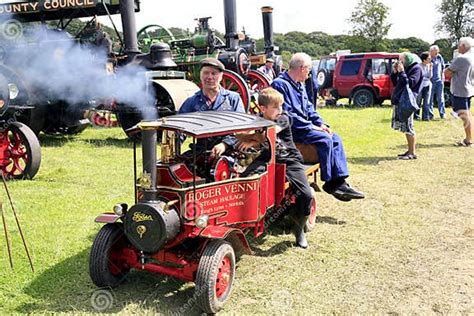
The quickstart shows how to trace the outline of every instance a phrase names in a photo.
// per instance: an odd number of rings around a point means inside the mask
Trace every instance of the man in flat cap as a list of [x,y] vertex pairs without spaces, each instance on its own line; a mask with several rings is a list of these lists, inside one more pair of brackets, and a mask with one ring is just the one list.
[[[214,58],[206,58],[201,61],[200,79],[202,88],[192,96],[185,100],[178,113],[186,113],[204,111],[224,111],[245,112],[243,103],[238,93],[224,89],[220,84],[223,77],[224,65],[218,60]],[[223,138],[221,142],[220,142],[212,148],[212,154],[216,156],[223,154],[228,147],[234,145],[237,140],[233,137],[229,136]]]
[[267,75],[271,82],[276,76],[274,69],[273,70],[274,60],[271,58],[267,58],[265,64],[257,69],[262,72],[266,75]]

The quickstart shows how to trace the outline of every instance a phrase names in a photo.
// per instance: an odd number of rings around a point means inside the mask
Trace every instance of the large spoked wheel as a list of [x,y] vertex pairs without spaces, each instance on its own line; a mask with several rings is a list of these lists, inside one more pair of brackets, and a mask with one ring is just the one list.
[[125,258],[123,250],[128,246],[128,242],[125,236],[122,224],[115,223],[111,224],[109,223],[102,227],[98,233],[94,241],[91,249],[89,262],[90,276],[94,284],[99,287],[115,287],[123,282],[130,269]]
[[223,78],[221,84],[225,89],[236,92],[240,95],[244,106],[247,111],[250,103],[250,91],[246,82],[241,76],[234,72],[226,69],[223,73]]
[[314,190],[312,190],[313,196],[312,202],[311,205],[311,210],[306,223],[304,229],[305,232],[309,232],[313,230],[315,228],[316,224],[317,211],[316,202],[316,196]]
[[[257,93],[266,88],[270,86],[270,79],[262,72],[258,70],[249,70],[247,74],[247,79],[249,87],[251,94]],[[255,99],[250,104],[250,106],[245,110],[249,113],[254,114],[261,112],[260,108]]]
[[361,88],[354,92],[353,97],[353,101],[355,106],[361,107],[365,107],[373,105],[375,100],[374,94],[369,89]]
[[32,179],[37,173],[39,169],[41,161],[41,149],[38,139],[32,130],[24,124],[19,122],[13,122],[5,129],[1,139],[7,143],[6,159],[7,163],[4,165],[0,166],[2,171],[6,178],[11,179]]
[[164,27],[156,24],[152,24],[154,25],[149,25],[142,28],[137,34],[138,43],[140,51],[147,53],[151,45],[157,42],[162,42],[167,43],[175,39],[175,38],[171,31]]
[[235,255],[234,250],[228,242],[221,240],[214,240],[207,245],[200,260],[197,272],[195,294],[197,298],[197,303],[205,313],[217,313],[224,305],[229,298],[232,290],[235,272]]

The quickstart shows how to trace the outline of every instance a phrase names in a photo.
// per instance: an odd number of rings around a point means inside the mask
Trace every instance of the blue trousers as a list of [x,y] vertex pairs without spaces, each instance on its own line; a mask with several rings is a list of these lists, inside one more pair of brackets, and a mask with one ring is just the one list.
[[[418,94],[417,99],[418,104],[422,110],[422,116],[423,120],[433,119],[434,116],[432,103],[430,102],[431,100],[431,93],[432,87],[431,83],[427,86],[423,87],[420,93]],[[417,111],[417,113],[415,113],[415,117],[419,117],[420,111]]]
[[325,132],[313,130],[303,135],[294,133],[293,136],[296,143],[315,144],[319,157],[321,173],[321,180],[326,182],[340,178],[345,178],[349,176],[346,158],[341,138],[335,133],[332,136]]
[[437,81],[432,82],[432,87],[431,94],[430,103],[433,107],[435,101],[436,101],[438,108],[439,114],[441,118],[444,118],[445,114],[445,110],[444,89],[444,85],[443,81],[439,80]]

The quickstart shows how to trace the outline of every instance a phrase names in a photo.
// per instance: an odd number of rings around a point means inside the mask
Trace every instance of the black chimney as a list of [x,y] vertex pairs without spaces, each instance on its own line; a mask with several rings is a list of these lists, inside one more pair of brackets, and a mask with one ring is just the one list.
[[273,8],[269,6],[265,6],[261,8],[262,14],[263,23],[264,39],[264,46],[265,54],[269,57],[271,56],[274,50],[273,31],[273,20],[272,16]]
[[232,50],[236,50],[238,46],[239,42],[237,30],[236,2],[235,0],[224,0],[224,10],[225,26],[225,30],[226,48]]
[[157,191],[156,187],[157,175],[157,167],[156,169],[157,155],[156,151],[157,145],[157,130],[142,130],[142,148],[143,170],[143,175],[147,174],[151,183],[149,187],[144,189],[144,197],[145,201],[157,201]]
[[120,0],[120,10],[123,30],[124,38],[125,49],[125,53],[131,58],[140,53],[138,49],[138,45],[136,25],[134,0]]

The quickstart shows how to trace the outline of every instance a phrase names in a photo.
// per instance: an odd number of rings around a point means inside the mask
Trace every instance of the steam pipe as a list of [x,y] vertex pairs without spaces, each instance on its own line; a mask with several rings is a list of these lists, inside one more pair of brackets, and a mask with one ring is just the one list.
[[225,30],[226,48],[232,50],[237,50],[239,43],[237,29],[236,0],[224,0],[224,10],[225,26]]
[[120,0],[120,10],[123,30],[125,49],[125,53],[131,58],[140,53],[138,46],[135,13],[134,0]]
[[143,174],[147,173],[150,177],[150,187],[144,190],[144,197],[145,201],[157,201],[157,188],[156,190],[157,172],[156,165],[157,159],[157,155],[156,151],[157,145],[157,130],[142,130],[142,150],[143,170]]
[[264,40],[264,46],[265,54],[270,57],[272,54],[274,50],[273,29],[273,18],[272,16],[273,8],[269,6],[265,6],[261,8],[263,24]]

